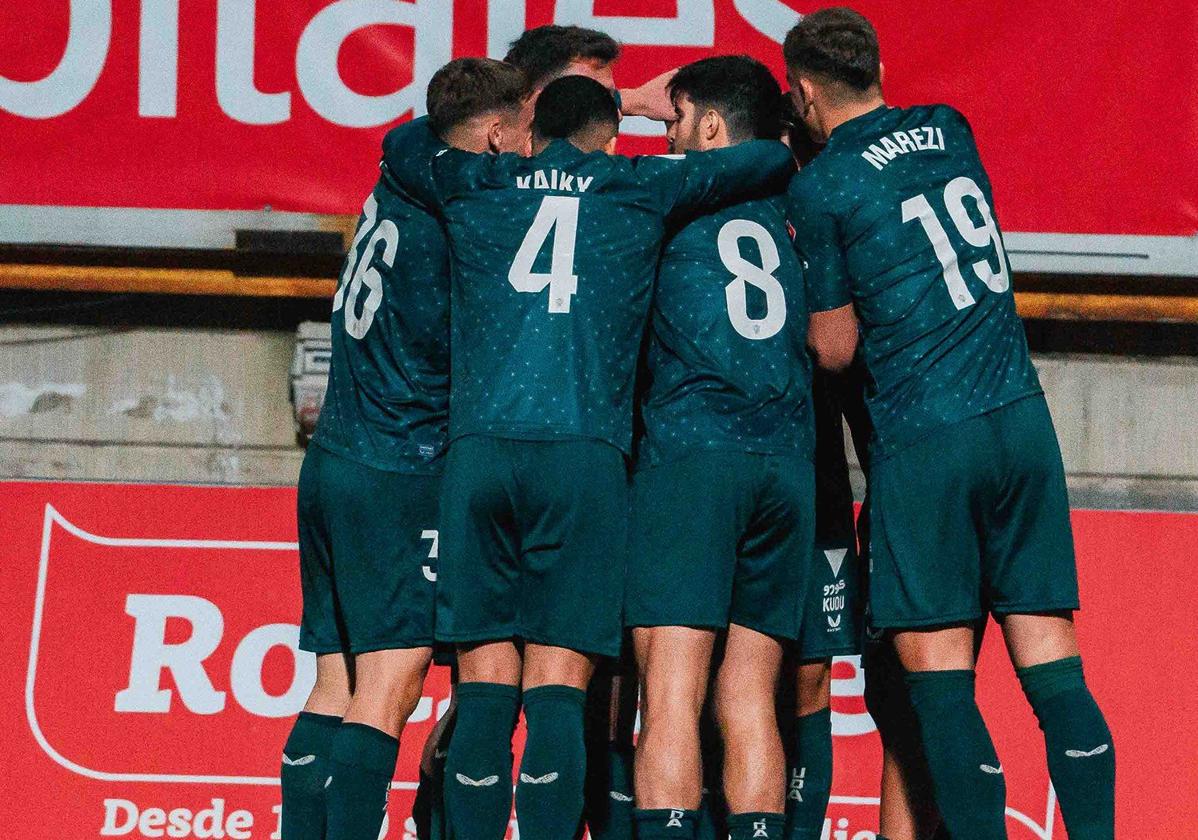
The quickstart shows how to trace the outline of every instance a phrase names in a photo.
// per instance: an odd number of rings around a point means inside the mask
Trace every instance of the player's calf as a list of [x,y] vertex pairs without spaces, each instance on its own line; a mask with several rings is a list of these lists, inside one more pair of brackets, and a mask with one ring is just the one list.
[[387,797],[394,772],[402,729],[420,699],[423,682],[431,657],[431,647],[417,647],[366,652],[356,656],[354,693],[344,718],[331,743],[324,789],[326,803],[328,840],[376,840],[385,814]]
[[797,690],[796,717],[790,746],[787,773],[786,805],[787,823],[786,836],[791,840],[817,840],[821,836],[831,790],[832,772],[832,743],[830,701],[831,659],[801,663],[797,670]]
[[1108,840],[1114,836],[1114,801],[1115,755],[1110,730],[1084,679],[1081,657],[1078,653],[1071,617],[1066,615],[1009,615],[1002,618],[1003,630],[1017,675],[1044,734],[1049,772],[1060,802],[1062,813],[1069,836],[1081,840]]
[[350,701],[349,676],[345,659],[339,652],[317,656],[317,679],[303,710],[298,717],[283,748],[280,776],[282,800],[282,836],[288,840],[324,840],[326,813],[324,783],[332,741]]
[[733,623],[729,629],[725,653],[716,678],[715,689],[716,710],[724,744],[724,792],[729,810],[728,827],[731,840],[759,840],[781,838],[784,827],[784,792],[785,762],[775,709],[775,701],[782,656],[781,643],[766,635]]
[[635,756],[635,785],[637,793],[637,809],[634,816],[638,837],[648,840],[692,840],[696,836],[702,792],[702,759],[700,747],[699,722],[707,693],[708,675],[715,636],[714,631],[687,627],[638,627],[632,630],[642,688],[642,725]]

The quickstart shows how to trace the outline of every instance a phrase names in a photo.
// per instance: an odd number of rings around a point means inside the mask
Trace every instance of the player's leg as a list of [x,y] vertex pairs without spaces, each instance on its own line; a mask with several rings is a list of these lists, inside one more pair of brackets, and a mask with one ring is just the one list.
[[516,808],[521,836],[535,840],[572,840],[582,812],[586,762],[584,735],[584,716],[587,687],[594,669],[595,657],[566,648],[526,643],[524,659],[522,703],[528,730],[516,787]]
[[733,623],[729,628],[724,656],[717,673],[714,700],[724,746],[723,790],[729,812],[728,827],[731,840],[782,836],[784,825],[784,792],[785,760],[775,710],[775,700],[782,656],[782,646],[778,639]]
[[700,722],[708,694],[710,666],[717,630],[727,626],[738,539],[752,510],[751,479],[743,474],[743,455],[699,451],[685,458],[639,470],[633,478],[633,515],[624,620],[632,627],[642,691],[641,730],[635,756],[636,828],[641,838],[694,838],[699,829],[704,773]]
[[795,720],[792,728],[787,771],[787,837],[791,840],[817,840],[821,836],[831,791],[832,773],[832,739],[830,701],[831,658],[800,662],[795,674],[796,688]]
[[888,635],[871,635],[865,641],[862,660],[865,682],[864,697],[867,709],[877,725],[883,749],[883,761],[880,786],[879,837],[885,840],[930,840],[941,821],[933,799],[930,779],[915,714],[904,679],[904,671]]
[[456,644],[459,681],[456,691],[457,717],[446,760],[444,798],[450,832],[456,840],[495,840],[505,835],[512,808],[512,771],[511,738],[519,712],[520,655],[512,639],[518,635],[518,540],[513,509],[512,442],[472,435],[451,443],[443,482],[440,555],[437,578],[437,641]]
[[632,632],[641,685],[641,729],[635,753],[636,823],[638,838],[694,838],[696,833],[703,786],[703,761],[700,738],[700,718],[708,693],[708,675],[716,633],[711,629],[674,626],[634,627]]
[[973,625],[983,614],[979,531],[981,512],[989,502],[987,491],[999,459],[998,442],[984,417],[968,419],[873,463],[871,478],[871,546],[870,607],[873,626],[895,630],[894,639],[922,740],[936,803],[950,834],[982,840],[1005,837],[1005,784],[1001,766],[975,698]]
[[740,469],[753,475],[753,509],[738,545],[727,644],[717,675],[716,706],[724,742],[724,792],[729,812],[729,833],[734,840],[781,837],[785,830],[786,761],[776,709],[784,640],[799,640],[806,612],[814,546],[814,467],[806,456],[749,456]]
[[327,495],[339,503],[327,512],[335,551],[334,576],[337,597],[355,663],[352,699],[332,744],[325,787],[329,840],[376,840],[381,826],[404,725],[419,701],[433,643],[434,585],[425,570],[436,534],[440,480],[437,476],[403,474],[377,470],[344,458],[329,457]]
[[988,582],[994,593],[994,612],[999,616],[1010,656],[1023,688],[1044,733],[1048,766],[1068,834],[1075,840],[1106,840],[1113,837],[1115,757],[1110,730],[1085,681],[1071,613],[1078,605],[1076,573],[1063,464],[1046,403],[1042,397],[1028,398],[993,413],[990,418],[1004,446],[1006,471],[987,528],[984,556]]
[[628,478],[622,453],[610,445],[592,441],[517,441],[520,453],[516,479],[521,490],[516,505],[521,543],[518,627],[525,642],[522,700],[528,729],[516,793],[519,831],[526,840],[572,840],[581,817],[586,763],[583,723],[586,691],[598,656],[617,656],[622,642],[621,605],[628,508]]
[[860,651],[861,619],[860,575],[852,525],[852,513],[850,509],[836,512],[844,514],[835,528],[825,527],[825,531],[840,531],[839,537],[822,539],[812,552],[802,630],[797,652],[800,659],[796,677],[796,716],[788,749],[787,833],[790,840],[818,839],[822,834],[831,792],[833,763],[830,699],[832,657],[855,655]]
[[339,625],[333,579],[331,538],[325,520],[321,489],[322,462],[328,456],[317,447],[311,447],[304,458],[298,490],[298,522],[303,600],[300,648],[317,654],[317,676],[315,684],[284,745],[280,775],[282,796],[282,835],[288,840],[323,840],[326,820],[324,786],[326,767],[333,738],[350,701],[350,677],[343,649],[346,644]]
[[632,817],[634,799],[633,776],[633,734],[637,712],[639,688],[630,634],[626,634],[619,659],[601,661],[588,689],[586,731],[587,781],[584,793],[584,822],[593,840],[633,840]]
[[[456,662],[452,666],[450,681],[451,693],[447,707],[437,720],[422,749],[417,790],[414,802],[412,815],[418,840],[443,840],[446,836],[444,798],[445,766],[450,740],[456,720],[456,699],[457,671]],[[447,665],[452,659],[451,653],[448,661],[434,648],[434,664]]]

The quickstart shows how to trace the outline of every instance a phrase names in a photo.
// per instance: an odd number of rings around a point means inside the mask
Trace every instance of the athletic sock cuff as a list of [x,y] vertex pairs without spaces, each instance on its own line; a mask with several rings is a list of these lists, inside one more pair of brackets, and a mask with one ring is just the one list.
[[745,813],[730,814],[727,819],[728,826],[730,830],[757,822],[764,822],[771,827],[782,826],[785,822],[785,814],[769,812],[743,812]]
[[540,702],[557,701],[562,701],[574,704],[581,708],[585,708],[586,692],[575,687],[554,684],[535,687],[524,691],[522,697],[524,707],[533,706]]
[[503,701],[518,704],[520,694],[517,686],[497,683],[483,682],[467,682],[458,684],[454,691],[459,703],[463,700],[473,699],[482,700]]
[[640,838],[661,838],[665,840],[672,838],[694,838],[698,827],[700,812],[697,810],[664,808],[666,809],[635,809],[632,814],[636,829],[633,836]]
[[330,743],[342,722],[341,717],[305,712],[301,712],[284,746],[284,752],[320,754],[326,752]]
[[1078,655],[1024,668],[1016,669],[1016,673],[1026,695],[1032,704],[1045,701],[1054,696],[1085,686],[1082,660]]
[[389,777],[394,773],[399,744],[398,740],[387,733],[365,724],[351,722],[342,724],[334,738],[330,754],[330,760],[343,765],[360,767],[372,772],[385,774]]
[[805,715],[801,715],[796,718],[797,726],[804,727],[815,725],[820,725],[825,721],[830,720],[831,715],[831,711],[830,707],[825,707]]
[[915,689],[925,686],[929,688],[940,687],[948,689],[960,687],[972,689],[976,680],[976,675],[973,670],[961,669],[959,670],[907,671],[904,675],[904,680],[910,689]]
[[908,687],[912,707],[918,716],[926,714],[928,710],[942,708],[947,704],[956,704],[961,698],[974,696],[976,679],[974,670],[957,670],[905,672],[904,679]]

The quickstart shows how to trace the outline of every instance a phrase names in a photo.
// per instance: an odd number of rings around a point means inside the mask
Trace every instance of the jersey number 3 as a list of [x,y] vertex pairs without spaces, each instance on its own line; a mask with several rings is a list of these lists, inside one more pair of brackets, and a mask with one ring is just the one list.
[[[546,196],[516,253],[508,274],[508,282],[519,292],[537,294],[549,287],[548,313],[570,313],[572,297],[576,294],[578,277],[574,274],[574,265],[580,198],[566,196]],[[549,273],[533,272],[535,262],[552,232],[553,242]]]
[[[988,258],[973,263],[972,268],[977,277],[994,293],[1006,292],[1010,284],[1008,265],[1002,238],[985,197],[978,185],[970,178],[962,176],[950,181],[944,191],[944,204],[949,216],[960,235],[968,244],[980,248],[992,244],[999,269],[994,270]],[[977,303],[962,276],[958,255],[950,242],[946,231],[924,193],[905,200],[901,206],[903,223],[919,220],[943,269],[943,278],[955,307],[960,310]],[[973,199],[983,223],[980,227],[974,223],[964,204],[965,196]]]
[[[345,330],[351,337],[361,340],[366,334],[383,299],[382,277],[373,263],[378,244],[383,243],[382,262],[389,268],[394,265],[400,232],[390,219],[383,219],[376,224],[378,205],[373,193],[367,199],[363,208],[364,217],[355,235],[333,302],[333,313],[345,307],[344,320]],[[358,299],[364,285],[369,292],[358,314]],[[365,250],[358,251],[361,241],[370,234]]]
[[[768,231],[759,223],[743,219],[734,219],[724,224],[718,233],[717,244],[720,257],[726,267],[735,277],[725,288],[728,316],[735,330],[746,339],[760,340],[772,337],[782,329],[787,315],[784,290],[774,274],[781,264],[778,248]],[[752,285],[765,294],[766,307],[764,318],[750,318],[747,309],[747,285]],[[742,255],[739,244],[740,240],[748,238],[756,242],[762,262],[761,266],[756,265]]]

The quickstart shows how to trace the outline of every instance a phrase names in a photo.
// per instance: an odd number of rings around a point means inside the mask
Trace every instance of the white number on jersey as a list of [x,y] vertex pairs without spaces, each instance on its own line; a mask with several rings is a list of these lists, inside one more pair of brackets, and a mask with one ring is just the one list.
[[[345,307],[344,322],[346,332],[353,338],[361,340],[370,328],[383,296],[382,279],[378,269],[373,266],[373,258],[380,243],[384,245],[382,260],[387,267],[394,266],[399,238],[398,229],[391,220],[385,219],[377,223],[377,201],[371,193],[363,207],[364,218],[355,235],[333,302],[333,312]],[[369,291],[363,303],[361,314],[357,312],[359,295],[364,284]],[[358,247],[367,234],[371,234],[364,249],[359,254]]]
[[[990,208],[980,188],[971,178],[963,176],[951,181],[945,188],[943,198],[946,209],[957,230],[966,242],[976,247],[993,246],[999,270],[994,271],[989,257],[973,263],[971,267],[978,278],[993,292],[1000,293],[1009,289],[1010,279],[1004,245]],[[977,303],[962,275],[957,254],[951,244],[947,233],[925,195],[921,194],[905,200],[901,206],[904,224],[918,218],[943,268],[943,278],[955,307],[960,310]],[[975,225],[963,202],[966,196],[972,198],[983,221],[981,226]]]
[[[574,273],[574,261],[580,198],[567,196],[545,196],[515,256],[508,275],[509,284],[519,292],[538,293],[549,287],[548,313],[570,313],[571,297],[577,292],[577,277]],[[551,232],[554,236],[549,273],[533,273],[533,266]]]
[[[723,224],[717,238],[718,251],[725,266],[735,277],[725,288],[728,314],[733,326],[739,334],[748,339],[758,340],[770,338],[781,330],[786,320],[786,302],[783,288],[774,275],[780,264],[778,247],[766,229],[758,223],[750,220],[736,219]],[[747,283],[760,290],[766,295],[766,309],[764,317],[758,319],[750,318],[747,311]],[[759,267],[743,257],[739,245],[741,238],[753,239],[757,244],[763,264]]]

